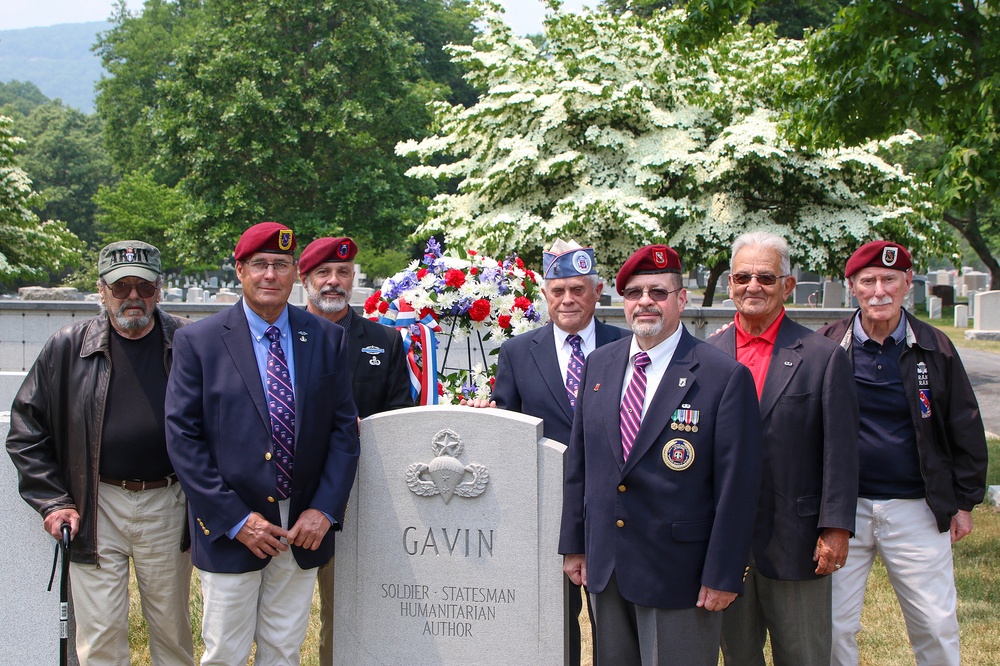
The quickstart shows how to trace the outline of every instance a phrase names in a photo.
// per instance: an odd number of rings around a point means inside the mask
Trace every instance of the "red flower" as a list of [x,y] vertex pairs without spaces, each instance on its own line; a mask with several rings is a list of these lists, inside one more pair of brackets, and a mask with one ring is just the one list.
[[528,269],[526,271],[526,275],[533,283],[537,283],[536,275],[532,270]]
[[422,268],[418,270],[417,275],[418,280],[422,279],[423,277],[427,275],[428,271],[428,269],[426,268]]
[[511,324],[511,317],[508,315],[500,315],[498,318],[498,324],[502,329],[506,329],[510,328]]
[[432,309],[428,307],[424,307],[419,313],[418,319],[422,320],[429,315],[430,315],[432,319],[437,320],[435,313]]
[[491,388],[491,392],[494,387],[495,387],[495,383],[496,379],[494,375],[489,378],[489,383]]
[[444,396],[444,388],[442,383],[438,381],[437,387],[438,385],[438,392],[439,396]]
[[515,262],[518,268],[524,269],[524,264],[523,260],[519,257],[515,257]]
[[523,296],[515,297],[514,306],[512,307],[525,311],[533,304],[529,298]]
[[468,255],[471,256],[475,256],[477,253],[477,251],[473,250],[467,250]]
[[462,271],[457,269],[449,269],[445,274],[445,284],[455,288],[459,288],[464,284],[466,277]]
[[478,268],[476,267],[471,267],[469,270],[470,275],[474,276],[478,274]]
[[389,309],[389,304],[383,301],[378,304],[378,311],[383,314]]
[[366,313],[372,313],[376,310],[378,302],[381,296],[381,291],[377,290],[365,301],[364,308]]
[[481,322],[489,316],[490,312],[490,304],[488,300],[484,299],[479,299],[473,302],[468,312],[470,318],[474,321]]

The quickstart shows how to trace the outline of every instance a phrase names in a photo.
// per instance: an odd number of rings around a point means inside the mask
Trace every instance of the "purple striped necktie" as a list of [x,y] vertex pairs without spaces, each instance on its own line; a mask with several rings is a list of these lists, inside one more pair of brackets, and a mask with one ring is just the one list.
[[565,384],[568,398],[570,403],[571,409],[575,410],[576,403],[584,364],[584,357],[581,346],[582,340],[581,336],[574,334],[566,337],[572,349],[567,368]]
[[270,342],[267,360],[267,371],[266,378],[268,409],[271,422],[272,441],[277,467],[276,492],[282,500],[290,497],[294,460],[295,404],[289,369],[280,342],[280,330],[274,326],[270,326],[265,333]]
[[621,437],[624,459],[626,462],[632,448],[641,423],[646,386],[646,375],[645,368],[651,363],[648,355],[640,350],[635,356],[633,362],[634,367],[631,379],[623,398],[620,411]]

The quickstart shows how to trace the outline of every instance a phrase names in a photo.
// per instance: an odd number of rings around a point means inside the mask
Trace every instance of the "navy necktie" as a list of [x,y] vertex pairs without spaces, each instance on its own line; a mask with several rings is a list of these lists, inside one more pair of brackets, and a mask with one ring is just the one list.
[[628,387],[625,393],[620,409],[621,423],[621,437],[623,449],[623,457],[626,462],[640,427],[646,387],[646,375],[645,368],[651,363],[647,353],[639,351],[634,358],[634,370]]
[[571,409],[575,410],[576,403],[584,364],[584,358],[581,346],[582,340],[581,336],[575,334],[567,336],[566,340],[570,343],[572,349],[567,368],[565,383],[568,398],[570,403]]
[[280,330],[274,326],[270,326],[265,333],[270,342],[267,360],[267,371],[266,380],[268,407],[271,423],[272,442],[278,470],[276,482],[276,492],[282,500],[290,497],[294,459],[295,405],[289,370],[280,341]]

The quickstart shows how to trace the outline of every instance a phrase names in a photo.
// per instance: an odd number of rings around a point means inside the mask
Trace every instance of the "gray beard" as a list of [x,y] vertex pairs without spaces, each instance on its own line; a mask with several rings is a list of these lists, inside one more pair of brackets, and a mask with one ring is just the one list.
[[342,311],[348,306],[351,295],[349,291],[336,300],[330,300],[325,297],[322,291],[315,291],[307,287],[307,296],[310,303],[318,310],[327,314],[334,314]]
[[[141,300],[124,302],[116,313],[110,313],[107,309],[105,305],[101,304],[101,312],[110,314],[109,317],[113,317],[115,323],[120,330],[140,330],[148,326],[152,319],[153,314],[146,309],[145,303]],[[125,309],[136,306],[144,310],[144,315],[137,317],[128,317],[124,315]]]

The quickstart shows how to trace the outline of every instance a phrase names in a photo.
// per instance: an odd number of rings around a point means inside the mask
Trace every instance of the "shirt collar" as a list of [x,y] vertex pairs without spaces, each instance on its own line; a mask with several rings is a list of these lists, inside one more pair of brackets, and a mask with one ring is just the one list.
[[763,340],[773,346],[775,344],[779,329],[785,315],[785,309],[782,307],[781,311],[775,320],[760,336],[753,336],[743,330],[739,323],[739,315],[737,314],[734,320],[734,325],[736,329],[736,347],[738,348],[747,346],[755,339]]
[[[242,304],[251,333],[255,340],[259,342],[264,336],[267,329],[272,325],[264,320],[248,306],[244,298]],[[288,307],[287,304],[273,325],[281,331],[281,335],[283,339],[287,338],[289,329],[289,322]]]
[[[905,313],[901,308],[901,315],[900,320],[897,326],[889,337],[893,338],[893,343],[897,344],[907,338],[907,325]],[[853,334],[859,344],[863,344],[872,338],[865,332],[861,322],[861,313],[859,309],[857,316],[855,316],[853,324]]]
[[[596,334],[596,326],[593,316],[586,327],[577,333],[582,339],[582,347],[591,350],[596,348],[595,340]],[[566,339],[570,334],[561,329],[553,323],[553,332],[557,348],[562,348],[566,343]]]
[[680,338],[682,334],[683,324],[679,322],[676,331],[662,342],[647,350],[643,350],[639,347],[636,336],[632,336],[629,355],[630,361],[641,351],[645,351],[650,359],[650,367],[654,369],[659,369],[666,366],[670,361],[679,343]]

